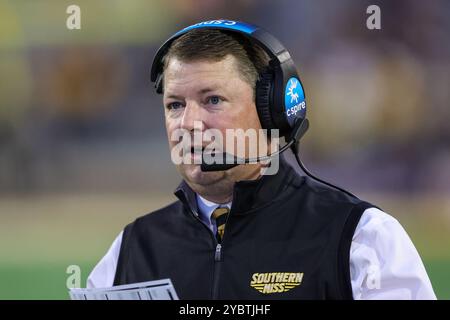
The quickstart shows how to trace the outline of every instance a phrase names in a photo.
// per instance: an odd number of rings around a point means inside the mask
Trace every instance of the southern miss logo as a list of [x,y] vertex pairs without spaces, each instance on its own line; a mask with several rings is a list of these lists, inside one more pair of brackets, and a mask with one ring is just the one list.
[[277,293],[286,292],[293,288],[300,285],[302,281],[303,277],[303,273],[281,272],[275,272],[271,273],[254,273],[251,280],[250,285],[252,287],[264,294]]

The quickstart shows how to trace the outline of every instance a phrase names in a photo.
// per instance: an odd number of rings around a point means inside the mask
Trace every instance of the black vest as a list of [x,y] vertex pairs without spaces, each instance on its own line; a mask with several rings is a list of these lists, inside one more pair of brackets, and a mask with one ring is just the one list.
[[199,219],[195,194],[184,181],[175,192],[179,200],[166,207],[139,218],[125,228],[115,277],[115,285],[170,278],[180,299],[352,299],[349,259],[350,246],[355,229],[364,210],[374,206],[300,175],[281,158],[278,174],[271,176],[263,176],[257,180],[236,182],[234,189],[232,206],[226,225],[222,242],[218,244],[212,231]]

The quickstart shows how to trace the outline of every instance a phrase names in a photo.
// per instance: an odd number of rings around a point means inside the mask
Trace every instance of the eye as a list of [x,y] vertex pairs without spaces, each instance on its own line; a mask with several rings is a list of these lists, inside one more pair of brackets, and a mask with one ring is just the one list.
[[207,102],[211,104],[215,105],[219,104],[222,100],[223,99],[218,96],[210,96],[209,98],[208,96]]
[[184,106],[179,102],[171,102],[166,105],[166,108],[169,110],[176,110],[181,108]]

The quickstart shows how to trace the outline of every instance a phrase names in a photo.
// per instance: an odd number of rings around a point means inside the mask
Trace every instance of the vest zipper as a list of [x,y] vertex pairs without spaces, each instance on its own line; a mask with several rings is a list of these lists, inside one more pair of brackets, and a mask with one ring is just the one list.
[[[210,228],[198,217],[198,214],[191,209],[191,213],[194,217],[197,220],[208,230],[214,240],[214,241],[216,245],[214,256],[214,267],[213,282],[212,299],[217,299],[218,295],[219,283],[219,276],[221,267],[222,253],[222,247],[221,243],[218,243],[216,238],[214,234]],[[228,217],[227,220],[228,222]]]
[[224,232],[222,236],[221,243],[217,243],[216,247],[215,256],[215,263],[213,281],[213,289],[212,298],[213,300],[217,300],[218,298],[219,282],[222,258],[222,245],[225,234],[226,225],[227,225],[230,216],[229,212],[226,220]]
[[215,261],[217,262],[221,261],[221,245],[219,242],[216,247],[215,256]]
[[222,257],[221,258],[222,251],[221,253],[222,245],[219,243],[217,243],[215,253],[215,257],[214,261],[215,261],[214,271],[213,280],[213,286],[212,299],[217,299],[218,297],[219,282],[221,265],[221,261]]

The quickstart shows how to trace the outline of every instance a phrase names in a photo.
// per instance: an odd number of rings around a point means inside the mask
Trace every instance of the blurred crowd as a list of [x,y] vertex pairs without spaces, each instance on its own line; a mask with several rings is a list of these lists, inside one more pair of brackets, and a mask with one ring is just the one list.
[[[449,194],[450,190],[450,24],[450,1],[333,1],[181,0],[77,1],[81,8],[82,30],[66,30],[65,1],[0,1],[0,193],[72,191],[168,190],[175,187],[178,179],[170,161],[164,126],[161,97],[155,94],[149,79],[149,69],[155,51],[166,38],[180,28],[199,21],[220,18],[240,20],[260,25],[278,37],[291,52],[305,87],[311,128],[302,145],[302,156],[308,167],[321,176],[359,190],[382,192]],[[368,30],[366,8],[371,4],[378,4],[381,10],[381,30]]]

